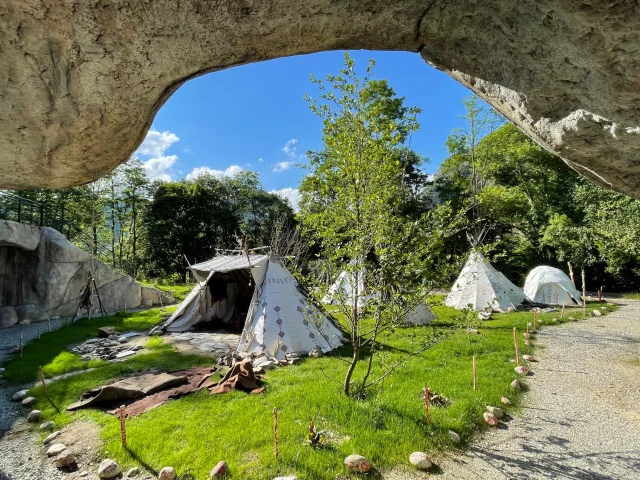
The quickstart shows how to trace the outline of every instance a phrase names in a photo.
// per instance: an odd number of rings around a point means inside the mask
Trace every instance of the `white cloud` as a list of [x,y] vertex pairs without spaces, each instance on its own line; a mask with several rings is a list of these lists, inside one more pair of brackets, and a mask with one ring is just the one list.
[[186,180],[192,180],[204,175],[210,175],[217,178],[228,177],[232,177],[241,172],[243,168],[237,165],[232,165],[224,170],[216,170],[205,166],[201,167],[197,167],[192,170],[193,171],[186,176]]
[[435,179],[435,175],[433,174],[428,174],[427,179],[428,182],[433,182]]
[[144,140],[138,149],[136,154],[155,157],[161,157],[167,149],[174,143],[180,140],[176,134],[168,131],[160,132],[152,129],[147,134]]
[[147,170],[147,174],[151,180],[159,179],[165,181],[171,181],[171,177],[168,172],[178,159],[178,155],[169,155],[167,156],[161,156],[155,157],[143,162],[143,167]]
[[191,154],[192,152],[191,148],[189,147],[185,147],[183,151],[187,154]]
[[294,188],[286,187],[288,188],[284,188],[277,190],[273,190],[269,192],[275,194],[284,199],[288,200],[293,210],[297,212],[299,209],[299,203],[301,199],[301,196],[298,189]]
[[282,172],[287,170],[295,163],[291,161],[284,161],[276,164],[274,168],[273,167],[273,172]]
[[262,163],[265,161],[261,158],[258,158],[258,162]]
[[293,158],[297,158],[297,148],[296,143],[297,145],[298,140],[294,138],[293,138],[286,142],[282,150],[285,153],[289,156]]

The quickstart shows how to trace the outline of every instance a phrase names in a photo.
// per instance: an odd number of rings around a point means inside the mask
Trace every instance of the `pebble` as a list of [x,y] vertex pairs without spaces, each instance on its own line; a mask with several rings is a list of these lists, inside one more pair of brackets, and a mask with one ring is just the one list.
[[518,379],[515,379],[511,382],[510,387],[514,390],[519,390],[521,389],[521,385]]
[[346,457],[344,461],[345,465],[352,471],[357,472],[366,472],[370,470],[371,466],[368,460],[364,457],[357,454],[353,454]]
[[498,420],[496,416],[492,413],[484,411],[486,412],[483,413],[483,417],[487,424],[493,426],[498,424]]
[[467,333],[470,334],[479,334],[479,331],[477,329],[471,328],[467,328]]
[[510,399],[508,397],[502,396],[501,399],[501,403],[503,403],[505,405],[510,405],[511,403]]
[[502,409],[498,407],[488,406],[487,405],[486,410],[490,413],[492,413],[495,417],[499,419],[503,417],[504,413]]
[[413,452],[409,458],[409,462],[415,467],[420,470],[427,470],[431,468],[432,464],[431,460],[426,453],[422,452]]
[[133,467],[127,471],[125,476],[128,478],[132,478],[138,475],[140,471],[138,467]]
[[517,368],[516,366],[514,370],[517,374],[522,375],[526,375],[528,374],[528,370],[526,367],[522,366],[518,366]]
[[570,316],[568,319],[570,321],[576,321],[576,320],[575,318]]
[[22,405],[26,407],[30,407],[34,405],[37,401],[38,400],[34,397],[26,397],[28,398],[24,398],[21,402]]
[[453,443],[457,444],[460,443],[461,440],[459,435],[455,432],[451,430],[449,430],[448,433],[449,438],[451,439]]
[[27,421],[30,422],[36,422],[40,419],[42,412],[38,410],[33,410],[28,414],[27,419]]
[[48,457],[53,457],[58,455],[67,448],[66,445],[59,443],[50,446],[46,453]]
[[43,423],[42,423],[39,428],[42,430],[48,430],[54,427],[54,422],[52,421],[48,421]]
[[48,444],[58,437],[61,433],[60,431],[56,431],[46,437],[43,442],[45,446],[46,445]]
[[524,344],[528,346],[532,345],[530,344],[532,343],[528,340],[525,340]]
[[66,467],[72,465],[77,462],[74,456],[69,450],[65,450],[54,458],[54,465],[59,468]]
[[592,311],[592,315],[597,317],[602,316],[602,313],[598,310],[596,309]]
[[22,390],[13,394],[13,395],[11,398],[12,401],[20,401],[24,400],[27,396],[28,394],[28,390]]
[[110,459],[104,459],[100,465],[97,473],[99,478],[104,479],[108,479],[113,478],[117,476],[121,473],[121,469],[116,462]]
[[555,318],[555,316],[552,320],[553,323],[557,323],[558,322],[558,318]]
[[522,357],[525,361],[529,362],[533,361],[533,357],[530,355],[523,355]]
[[160,471],[158,479],[161,480],[175,480],[177,477],[175,470],[171,467],[165,467],[160,470]]
[[227,463],[224,461],[220,461],[212,470],[210,473],[210,477],[213,478],[220,477],[226,475],[229,471]]

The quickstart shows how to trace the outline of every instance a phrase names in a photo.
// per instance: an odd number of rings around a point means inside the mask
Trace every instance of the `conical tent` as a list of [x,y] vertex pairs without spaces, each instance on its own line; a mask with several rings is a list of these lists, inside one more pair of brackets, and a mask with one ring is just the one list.
[[546,266],[540,266],[533,269],[528,275],[525,282],[524,289],[525,294],[534,302],[552,305],[572,304],[581,302],[581,294],[573,285],[569,277],[563,272],[557,268]]
[[248,352],[263,353],[269,358],[281,359],[289,352],[309,353],[313,348],[326,352],[342,345],[345,341],[341,331],[318,309],[298,287],[298,283],[286,268],[277,259],[270,259],[264,280],[256,290],[254,301],[246,322],[238,348],[238,352]]
[[322,299],[322,303],[336,305],[348,305],[353,303],[353,298],[355,294],[354,287],[357,283],[358,287],[358,302],[359,306],[365,306],[373,297],[373,295],[365,294],[364,276],[362,272],[352,272],[342,271],[339,275],[334,283],[330,287],[326,294]]
[[437,317],[431,308],[424,302],[421,302],[417,305],[406,314],[402,320],[402,323],[412,325],[427,325],[437,318]]
[[502,312],[508,311],[509,307],[520,305],[526,298],[523,292],[490,264],[481,253],[472,250],[466,263],[445,301],[445,305],[458,309],[470,308],[471,310],[478,311],[492,310]]
[[287,352],[298,352],[305,355],[315,347],[326,353],[346,342],[342,333],[323,313],[310,302],[307,296],[287,269],[279,260],[265,255],[239,255],[225,256],[221,255],[210,260],[190,267],[198,284],[163,326],[163,330],[178,332],[188,330],[200,321],[205,320],[211,317],[207,309],[210,302],[207,282],[216,275],[223,274],[247,286],[251,277],[254,287],[248,307],[246,320],[237,351],[263,353],[269,358],[282,359]]

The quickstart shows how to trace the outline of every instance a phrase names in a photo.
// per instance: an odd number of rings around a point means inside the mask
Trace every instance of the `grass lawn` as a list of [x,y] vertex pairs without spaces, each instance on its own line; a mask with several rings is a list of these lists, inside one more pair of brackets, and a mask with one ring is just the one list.
[[[252,395],[237,392],[216,396],[204,391],[181,398],[127,421],[128,450],[120,446],[119,420],[102,412],[89,410],[67,415],[63,407],[78,399],[83,391],[102,384],[118,375],[153,368],[173,370],[193,365],[209,365],[212,359],[181,354],[154,338],[150,352],[51,384],[48,389],[54,405],[60,408],[59,412],[44,398],[41,386],[32,389],[45,420],[55,420],[58,427],[78,419],[90,419],[100,424],[106,454],[125,468],[137,465],[155,473],[164,466],[173,466],[181,479],[207,479],[212,467],[220,460],[226,460],[235,478],[269,479],[279,475],[297,475],[302,479],[332,479],[349,475],[342,461],[349,454],[358,453],[367,457],[377,469],[382,469],[398,464],[406,465],[410,452],[423,450],[437,457],[441,450],[455,448],[447,434],[450,429],[456,431],[465,442],[480,429],[485,428],[482,413],[486,405],[500,405],[500,396],[507,395],[514,404],[506,410],[513,412],[518,408],[518,394],[510,390],[509,383],[516,378],[512,327],[517,326],[520,354],[531,353],[531,348],[524,345],[523,333],[534,314],[526,312],[494,315],[492,321],[470,321],[480,331],[480,335],[467,335],[465,328],[470,325],[459,312],[441,305],[434,305],[439,318],[434,327],[448,329],[450,335],[434,347],[411,359],[384,382],[384,390],[373,388],[367,398],[359,400],[343,396],[340,385],[328,377],[342,380],[346,365],[332,354],[318,359],[306,359],[292,366],[269,371],[264,394]],[[399,328],[382,340],[385,362],[391,363],[412,351],[424,338],[433,335],[432,327]],[[421,392],[425,384],[452,401],[448,407],[432,409],[431,424],[427,426]],[[315,450],[304,443],[310,417],[316,418],[319,429],[329,431],[324,446]],[[273,451],[273,407],[279,410],[280,460],[276,461]],[[472,389],[472,356],[478,359],[478,391]],[[32,353],[25,349],[25,360],[31,367],[23,370],[28,379],[34,376]],[[14,380],[19,373],[19,360],[6,369]],[[559,313],[540,315],[546,329]],[[582,318],[582,309],[570,309],[564,317]],[[49,350],[50,343],[41,341],[27,347]],[[90,332],[86,326],[78,339],[85,338],[96,331],[93,324]],[[134,322],[135,315],[122,320],[121,329],[131,329],[124,322]],[[346,345],[339,353],[346,356],[351,352]],[[46,364],[47,356],[42,352],[38,358]],[[73,336],[75,326],[65,332]],[[594,303],[588,306],[589,312],[598,305]],[[48,357],[51,362],[59,352]]]
[[630,293],[626,293],[622,294],[623,298],[633,300],[640,300],[640,292],[628,292]]
[[141,285],[154,288],[161,291],[174,298],[178,303],[185,299],[195,286],[195,284],[188,283],[178,284],[166,284],[162,282],[150,282],[138,281]]
[[[113,315],[108,319],[104,317],[98,317],[90,319],[81,319],[68,326],[41,335],[41,338],[28,343],[24,348],[22,358],[17,355],[4,365],[6,369],[3,375],[6,380],[11,383],[22,383],[39,378],[39,369],[42,365],[45,376],[50,377],[73,371],[105,365],[108,363],[101,360],[82,361],[76,354],[66,351],[67,346],[96,337],[98,328],[105,326],[114,326],[118,332],[136,331],[147,330],[160,321],[166,316],[159,308],[139,312]],[[174,307],[169,307],[164,312],[171,312]]]

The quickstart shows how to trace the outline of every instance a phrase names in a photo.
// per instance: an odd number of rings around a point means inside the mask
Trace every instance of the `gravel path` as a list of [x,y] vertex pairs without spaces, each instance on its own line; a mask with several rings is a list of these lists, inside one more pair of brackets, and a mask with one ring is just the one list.
[[457,479],[621,479],[640,479],[640,302],[625,301],[626,306],[605,316],[542,330],[537,337],[536,362],[530,367],[536,374],[527,378],[526,383],[530,389],[526,396],[522,413],[506,424],[505,428],[492,431],[474,443],[462,456],[448,458],[441,462],[442,477]]
[[[25,344],[38,337],[38,330],[42,333],[48,331],[49,326],[47,321],[21,325],[15,325],[10,327],[4,328],[0,331],[0,365],[9,358],[12,352],[19,348],[21,331],[23,333],[23,340]],[[63,324],[60,319],[56,319],[50,321],[52,331],[60,328]]]

